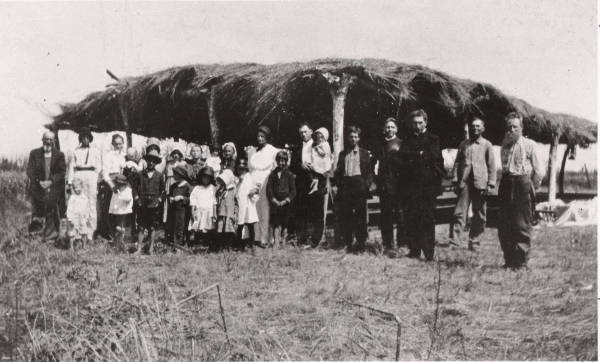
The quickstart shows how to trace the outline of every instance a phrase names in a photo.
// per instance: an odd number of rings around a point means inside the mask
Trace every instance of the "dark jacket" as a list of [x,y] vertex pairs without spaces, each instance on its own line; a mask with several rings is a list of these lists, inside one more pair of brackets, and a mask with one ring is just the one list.
[[310,170],[305,170],[302,166],[302,150],[303,142],[298,146],[294,146],[291,150],[291,158],[290,162],[289,169],[295,176],[296,190],[298,195],[303,195],[308,194],[312,180]]
[[155,208],[159,207],[160,202],[165,199],[165,180],[161,172],[155,171],[154,172],[151,178],[149,179],[147,169],[140,173],[137,188],[137,194],[140,200],[138,202],[140,207],[151,208]]
[[335,172],[335,182],[338,187],[338,191],[341,197],[350,196],[366,198],[371,198],[370,188],[373,183],[374,175],[373,166],[371,161],[371,157],[368,151],[360,147],[359,148],[359,155],[361,175],[360,175],[359,180],[351,180],[356,178],[344,176],[346,172],[345,167],[346,156],[352,151],[347,149],[340,152],[337,165]]
[[[57,203],[61,212],[65,207],[65,190],[66,162],[64,154],[55,147],[52,148],[51,163],[49,177],[46,179],[45,170],[45,160],[43,147],[31,151],[29,158],[27,169],[27,175],[31,183],[30,193],[33,198],[38,201],[42,200],[53,203]],[[52,184],[49,189],[51,191],[44,190],[38,182],[51,180]]]
[[277,169],[273,170],[269,175],[266,187],[266,192],[269,203],[274,199],[278,201],[282,201],[286,199],[293,200],[296,195],[295,178],[294,174],[286,168],[286,169],[282,171],[281,177],[278,177],[277,173]]
[[398,137],[397,137],[389,141],[384,141],[384,145],[381,145],[376,156],[379,162],[378,173],[376,178],[377,190],[379,195],[395,195],[399,193],[399,176],[400,166],[398,157],[402,142]]
[[400,171],[402,187],[406,195],[416,195],[433,193],[437,195],[441,194],[441,182],[445,172],[440,145],[439,137],[426,131],[418,135],[411,133],[402,143],[400,150],[400,157],[401,167]]

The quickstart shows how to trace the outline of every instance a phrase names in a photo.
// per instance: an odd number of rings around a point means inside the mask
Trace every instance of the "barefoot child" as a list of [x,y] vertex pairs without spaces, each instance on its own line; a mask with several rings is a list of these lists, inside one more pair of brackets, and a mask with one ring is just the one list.
[[122,251],[126,250],[123,241],[126,228],[130,226],[131,222],[133,203],[133,197],[132,190],[129,185],[128,178],[124,175],[118,175],[113,179],[116,189],[112,195],[109,208],[110,225],[114,227],[113,234],[113,240],[115,240],[115,245]]
[[188,182],[188,174],[185,165],[178,165],[172,169],[174,182],[169,189],[168,200],[168,208],[166,230],[168,237],[168,242],[173,245],[180,246],[186,241],[187,235],[187,230],[190,218],[190,196],[193,188]]
[[152,255],[154,250],[155,231],[160,223],[161,217],[159,214],[159,206],[164,199],[165,187],[165,181],[162,173],[155,169],[156,165],[161,163],[162,159],[157,150],[153,149],[143,157],[147,165],[145,170],[140,173],[137,188],[137,207],[138,237],[138,249],[136,255],[141,253],[144,241],[144,230],[148,230],[148,236],[150,240],[150,245],[149,254]]
[[244,242],[243,235],[244,226],[248,227],[249,237],[249,244],[255,241],[255,225],[258,221],[258,216],[256,206],[259,196],[259,188],[248,171],[248,164],[246,159],[240,158],[236,160],[235,169],[235,174],[239,179],[237,187],[236,197],[238,205],[237,224],[237,235],[239,244],[241,249],[245,251],[246,242]]
[[218,202],[217,209],[217,232],[219,240],[219,247],[231,248],[235,239],[237,227],[237,217],[238,207],[235,196],[237,179],[230,169],[226,169],[216,178],[217,188],[216,197]]
[[84,185],[83,180],[76,177],[72,184],[73,193],[69,198],[67,209],[67,219],[69,223],[69,230],[68,234],[69,238],[70,250],[74,252],[74,243],[80,240],[83,247],[87,242],[90,224],[89,205],[89,200],[82,192]]
[[312,160],[312,165],[314,170],[311,174],[312,180],[310,194],[314,193],[320,189],[322,190],[325,185],[326,179],[324,174],[332,169],[332,152],[329,143],[327,142],[329,134],[327,128],[320,128],[314,133],[315,141],[311,150]]
[[199,171],[198,175],[197,184],[191,193],[190,198],[191,215],[190,228],[195,234],[194,239],[196,244],[207,241],[207,234],[215,229],[216,215],[217,200],[215,196],[216,189],[214,185],[214,170],[210,167],[206,166]]
[[287,229],[290,219],[291,213],[291,209],[290,205],[296,194],[295,183],[295,175],[287,169],[288,157],[287,151],[279,151],[276,156],[277,167],[269,174],[266,188],[266,192],[270,205],[270,221],[269,230],[271,235],[271,246],[280,244],[286,241],[287,237]]

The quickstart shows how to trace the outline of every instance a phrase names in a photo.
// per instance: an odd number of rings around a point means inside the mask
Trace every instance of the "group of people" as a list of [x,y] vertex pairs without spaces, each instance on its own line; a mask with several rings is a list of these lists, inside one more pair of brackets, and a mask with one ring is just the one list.
[[[313,131],[308,122],[299,125],[300,147],[291,151],[277,148],[270,144],[271,129],[261,125],[256,132],[256,146],[248,147],[244,155],[238,155],[236,147],[232,142],[210,146],[211,157],[204,157],[200,146],[193,146],[187,159],[184,148],[176,144],[163,154],[158,138],[148,138],[143,158],[139,159],[135,148],[124,149],[124,139],[118,134],[112,137],[112,150],[104,155],[91,146],[93,134],[87,128],[79,132],[79,144],[67,161],[64,154],[54,146],[55,136],[52,132],[44,133],[42,148],[31,151],[28,168],[34,207],[33,218],[45,218],[44,239],[52,239],[58,236],[62,206],[65,202],[65,179],[70,196],[66,212],[71,243],[100,236],[122,245],[127,228],[137,235],[137,253],[141,252],[147,235],[149,253],[153,253],[156,228],[164,224],[166,242],[177,248],[186,243],[201,243],[221,247],[256,245],[262,247],[274,246],[293,238],[303,245],[318,246],[323,238],[326,199],[330,188],[334,197],[337,238],[344,242],[349,252],[363,253],[368,238],[367,219],[367,201],[376,191],[380,201],[380,227],[383,246],[387,255],[397,255],[399,246],[407,245],[409,251],[406,257],[432,261],[435,253],[435,217],[436,199],[442,192],[441,181],[445,174],[439,138],[427,131],[428,116],[422,109],[409,114],[408,123],[411,132],[403,139],[397,138],[398,122],[392,118],[385,120],[382,143],[372,153],[360,146],[361,128],[352,125],[345,130],[346,148],[339,154],[336,165],[328,142],[329,132],[324,127]],[[516,268],[526,265],[530,246],[532,199],[544,173],[534,150],[534,142],[522,136],[523,120],[519,114],[511,113],[506,117],[507,131],[501,150],[503,175],[499,195],[502,207],[498,232],[507,267]],[[460,247],[470,203],[473,211],[468,248],[476,252],[485,224],[486,196],[496,184],[496,171],[492,144],[481,136],[485,129],[483,120],[476,118],[470,122],[470,136],[460,145],[454,167],[454,177],[458,201],[449,244]],[[394,223],[397,229],[394,241]]]

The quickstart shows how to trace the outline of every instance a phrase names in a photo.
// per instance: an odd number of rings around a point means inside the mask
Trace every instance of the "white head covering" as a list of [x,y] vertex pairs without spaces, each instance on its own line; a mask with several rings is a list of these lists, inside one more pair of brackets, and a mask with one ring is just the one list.
[[224,150],[227,145],[233,149],[233,153],[232,158],[236,158],[237,156],[237,152],[235,144],[231,142],[226,142],[228,143],[223,144],[222,149]]
[[329,137],[329,133],[327,129],[323,127],[320,128],[315,131],[316,134],[318,132],[322,134],[325,140],[326,141],[327,141]]
[[235,187],[236,182],[236,178],[233,173],[230,169],[225,169],[221,174],[216,177],[219,178],[223,181],[225,185],[227,190],[229,190]]
[[179,144],[178,143],[174,143],[171,147],[170,152],[169,150],[169,155],[170,155],[176,150],[180,152],[182,156],[185,156],[185,151],[183,147]]

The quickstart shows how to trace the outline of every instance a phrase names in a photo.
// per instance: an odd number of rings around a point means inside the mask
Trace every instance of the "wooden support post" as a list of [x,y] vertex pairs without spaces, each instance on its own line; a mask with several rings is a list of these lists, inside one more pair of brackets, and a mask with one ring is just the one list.
[[564,196],[564,179],[566,162],[569,155],[569,153],[574,146],[570,145],[567,145],[567,146],[564,153],[559,174],[558,181],[559,193],[563,198]]
[[218,122],[216,117],[215,102],[216,96],[215,87],[211,87],[210,91],[210,95],[207,99],[207,103],[208,107],[209,117],[211,132],[211,136],[210,138],[211,144],[218,144],[219,137],[219,133]]
[[557,152],[560,138],[561,134],[557,132],[553,135],[553,139],[550,147],[549,156],[549,187],[548,192],[549,202],[551,203],[556,200],[557,184],[556,174],[557,170]]
[[350,85],[353,79],[350,75],[344,74],[340,77],[327,73],[323,76],[329,81],[330,85],[329,89],[333,99],[333,124],[332,128],[334,157],[333,170],[336,168],[340,152],[344,149],[344,110],[346,98]]
[[[126,138],[127,148],[132,147],[132,133],[130,130],[127,113],[125,109],[125,103],[123,98],[123,94],[119,91],[118,97],[118,101],[123,123],[124,129],[126,133]],[[123,81],[115,75],[109,70],[106,70],[107,74],[113,79],[120,83],[118,85],[127,85],[128,83],[127,81]]]

